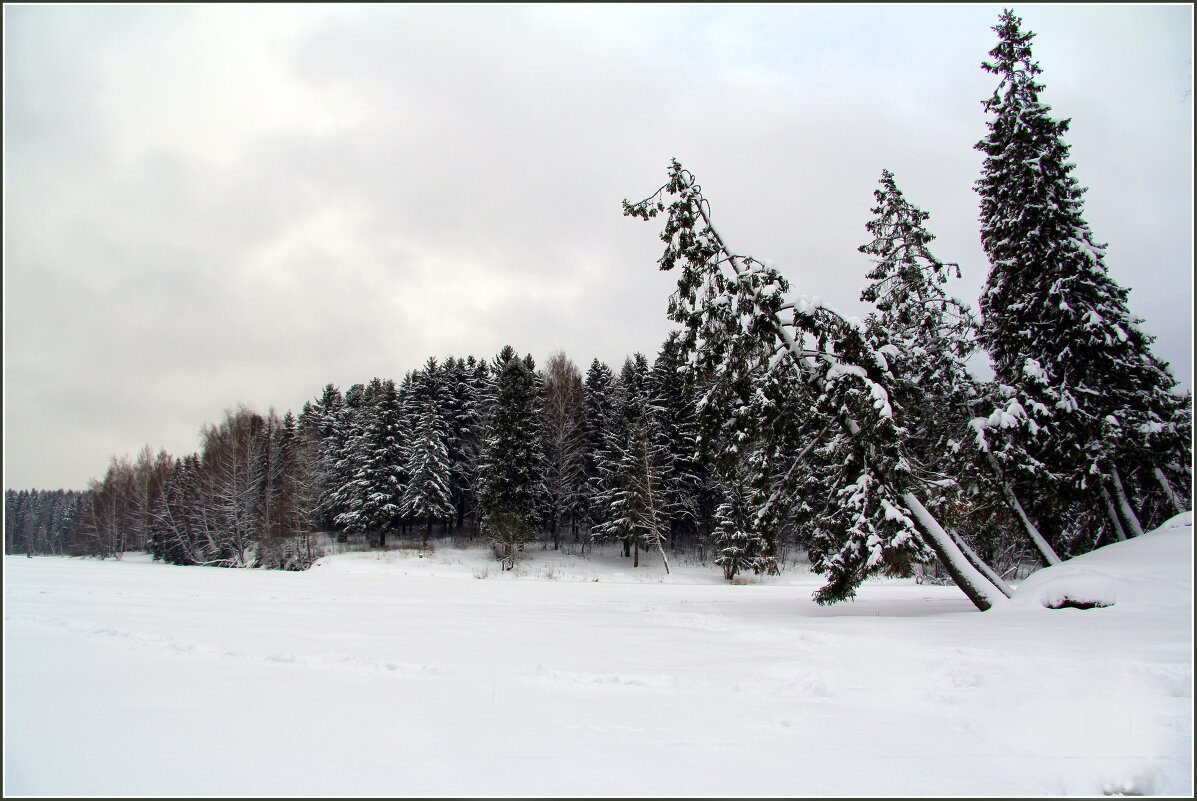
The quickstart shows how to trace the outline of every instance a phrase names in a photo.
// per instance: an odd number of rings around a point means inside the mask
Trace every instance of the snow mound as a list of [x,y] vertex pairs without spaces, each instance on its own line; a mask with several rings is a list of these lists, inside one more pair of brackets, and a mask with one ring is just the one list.
[[1116,607],[1124,611],[1129,607],[1139,609],[1192,605],[1192,511],[1173,517],[1156,529],[1136,538],[1110,544],[1032,574],[1016,589],[1010,606],[1020,609],[1031,607],[1062,608]]

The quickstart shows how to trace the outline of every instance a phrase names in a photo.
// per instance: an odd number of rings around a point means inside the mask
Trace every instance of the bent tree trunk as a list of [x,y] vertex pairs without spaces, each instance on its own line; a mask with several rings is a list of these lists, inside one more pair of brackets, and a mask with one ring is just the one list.
[[1005,602],[1007,598],[994,583],[974,567],[948,534],[913,493],[906,493],[902,497],[904,503],[913,514],[926,543],[935,553],[941,563],[954,581],[979,610],[986,611],[994,606]]
[[1029,537],[1048,566],[1060,564],[1061,560],[1058,555],[1029,518],[1017,497],[1014,493],[992,453],[986,449],[987,459],[1001,488],[1007,504],[1015,513]]
[[950,529],[947,532],[970,563],[978,570],[1008,598],[1013,596],[1013,592],[1000,576],[969,546],[967,542],[954,531]]

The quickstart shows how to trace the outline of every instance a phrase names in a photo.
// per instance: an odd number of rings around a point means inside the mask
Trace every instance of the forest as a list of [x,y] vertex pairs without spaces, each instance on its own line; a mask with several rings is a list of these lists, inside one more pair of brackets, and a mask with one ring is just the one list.
[[[1010,577],[1134,536],[1192,506],[1192,401],[1159,358],[1104,263],[1105,248],[1090,229],[1064,137],[1070,125],[1039,100],[1039,70],[1020,19],[1007,10],[995,28],[999,41],[982,67],[998,81],[986,105],[988,135],[975,146],[985,156],[979,180],[980,236],[991,267],[976,308],[949,293],[960,267],[933,254],[929,215],[905,197],[891,171],[882,170],[861,251],[873,261],[860,297],[873,308],[863,320],[849,319],[798,292],[774,266],[733,250],[713,225],[712,207],[692,172],[672,160],[666,183],[642,201],[624,202],[624,215],[660,226],[664,249],[658,267],[680,276],[667,310],[677,329],[649,356],[635,352],[616,368],[593,359],[585,372],[563,352],[553,353],[542,366],[510,345],[493,356],[434,357],[397,379],[376,377],[344,389],[328,384],[295,414],[236,407],[202,428],[197,452],[179,457],[146,447],[135,457],[115,458],[85,492],[7,490],[5,504],[5,553],[92,555],[105,558],[141,550],[171,564],[304,570],[320,557],[322,542],[351,539],[382,547],[395,538],[485,537],[504,568],[511,568],[523,548],[616,541],[634,565],[681,548],[696,550],[730,581],[745,573],[777,573],[783,548],[803,549],[826,584],[814,596],[821,604],[847,600],[870,575],[909,576],[938,564],[981,610],[1010,595]],[[969,367],[982,355],[992,367],[992,378],[979,378]]]

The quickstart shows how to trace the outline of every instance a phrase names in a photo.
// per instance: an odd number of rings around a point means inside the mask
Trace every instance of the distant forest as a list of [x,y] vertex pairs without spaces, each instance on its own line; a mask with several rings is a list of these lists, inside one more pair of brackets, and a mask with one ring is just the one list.
[[557,549],[563,540],[616,539],[637,562],[639,552],[666,544],[710,546],[721,490],[698,461],[696,408],[685,384],[676,333],[665,342],[653,365],[639,352],[625,361],[618,375],[595,359],[584,377],[572,361],[557,351],[540,371],[532,358],[507,347],[491,359],[433,358],[398,381],[376,378],[343,391],[331,383],[297,415],[260,414],[243,406],[202,431],[200,452],[179,458],[145,447],[134,460],[113,458],[104,477],[84,492],[7,491],[6,551],[109,556],[140,549],[175,564],[307,568],[315,555],[312,535],[363,536],[381,547],[390,535],[413,534],[425,541],[450,534],[480,536],[488,510],[500,512],[486,534],[501,543],[500,556],[541,535]]
[[[330,384],[295,416],[238,409],[203,429],[199,452],[179,458],[145,449],[133,460],[115,459],[86,492],[13,492],[6,494],[5,551],[116,556],[137,549],[174,564],[305,569],[318,557],[321,538],[365,538],[382,547],[391,537],[485,536],[506,568],[527,543],[617,542],[635,565],[645,550],[667,563],[670,548],[696,548],[731,580],[743,572],[776,573],[782,548],[803,547],[826,583],[814,596],[821,604],[847,599],[871,575],[910,576],[918,566],[936,562],[981,610],[1012,594],[1005,580],[1023,563],[1048,565],[1148,530],[1192,505],[1192,399],[1152,350],[1083,215],[1083,196],[1063,136],[1070,126],[1039,101],[1038,68],[1020,19],[1007,10],[993,29],[1000,40],[982,67],[999,81],[986,106],[989,134],[975,146],[986,156],[979,181],[981,240],[991,266],[977,314],[946,291],[960,268],[933,255],[927,214],[905,198],[891,172],[883,170],[861,252],[873,263],[861,296],[874,309],[860,322],[797,295],[774,267],[732,250],[713,225],[711,207],[694,175],[673,160],[666,183],[644,200],[624,203],[624,215],[662,224],[660,268],[679,274],[668,315],[677,325],[652,362],[637,352],[617,370],[594,359],[585,374],[560,351],[541,368],[508,346],[492,358],[432,359],[396,382],[379,378],[341,390]],[[983,352],[995,377],[980,381],[965,365]]]

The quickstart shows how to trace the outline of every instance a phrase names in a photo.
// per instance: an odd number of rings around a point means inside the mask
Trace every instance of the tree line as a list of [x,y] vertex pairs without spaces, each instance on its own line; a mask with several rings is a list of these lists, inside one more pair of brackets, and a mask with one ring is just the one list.
[[429,538],[455,533],[489,537],[509,567],[519,547],[542,534],[556,550],[567,537],[574,541],[617,540],[637,565],[642,550],[654,549],[663,556],[665,543],[696,543],[708,548],[717,489],[697,462],[693,403],[679,371],[677,336],[671,335],[652,364],[640,352],[626,359],[619,373],[595,358],[585,376],[563,352],[552,353],[543,370],[508,346],[490,360],[474,358],[429,359],[398,382],[376,378],[343,391],[330,383],[296,415],[260,414],[245,407],[227,411],[219,423],[202,428],[199,451],[179,459],[145,446],[135,459],[113,458],[103,476],[82,493],[59,493],[70,508],[70,533],[59,538],[26,535],[22,516],[10,510],[28,508],[27,492],[8,491],[7,552],[91,554],[106,557],[141,549],[174,564],[304,569],[317,557],[316,534],[363,537],[381,547],[395,533]]

